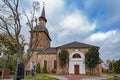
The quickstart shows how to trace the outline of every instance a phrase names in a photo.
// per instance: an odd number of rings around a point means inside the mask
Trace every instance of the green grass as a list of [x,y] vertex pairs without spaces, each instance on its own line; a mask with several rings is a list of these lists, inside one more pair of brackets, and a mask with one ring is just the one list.
[[44,74],[37,74],[37,75],[32,77],[30,76],[25,76],[25,79],[23,80],[58,80],[58,79],[48,76],[50,75]]
[[109,79],[104,79],[107,80],[114,80],[114,78],[107,78]]

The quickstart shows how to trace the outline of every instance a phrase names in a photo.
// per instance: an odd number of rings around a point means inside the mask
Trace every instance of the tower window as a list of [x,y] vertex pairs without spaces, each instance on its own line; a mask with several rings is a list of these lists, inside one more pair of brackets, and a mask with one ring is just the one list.
[[73,57],[74,58],[81,58],[81,55],[77,53],[78,54],[74,54]]

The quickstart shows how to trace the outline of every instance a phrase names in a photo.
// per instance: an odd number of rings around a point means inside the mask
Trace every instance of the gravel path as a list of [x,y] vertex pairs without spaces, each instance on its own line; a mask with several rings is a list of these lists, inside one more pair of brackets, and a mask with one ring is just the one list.
[[107,78],[103,78],[97,77],[95,78],[85,78],[80,80],[103,80]]
[[60,80],[69,80],[65,77],[59,76],[52,76],[50,77],[54,77]]
[[110,76],[106,75],[102,75],[98,77],[97,75],[96,77],[90,76],[92,77],[78,75],[67,75],[66,77],[64,76],[60,76],[54,75],[56,76],[52,75],[52,77],[54,77],[60,80],[104,80],[108,78],[110,78]]
[[14,80],[12,79],[0,79],[1,80]]
[[82,80],[104,80],[111,77],[111,76],[106,75],[102,75],[99,77],[94,77],[81,79]]

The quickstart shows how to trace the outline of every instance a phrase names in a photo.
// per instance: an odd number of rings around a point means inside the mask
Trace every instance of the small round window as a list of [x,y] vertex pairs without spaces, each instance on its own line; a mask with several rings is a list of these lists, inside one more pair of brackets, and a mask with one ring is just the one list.
[[81,55],[79,54],[75,54],[74,53],[73,58],[81,58]]

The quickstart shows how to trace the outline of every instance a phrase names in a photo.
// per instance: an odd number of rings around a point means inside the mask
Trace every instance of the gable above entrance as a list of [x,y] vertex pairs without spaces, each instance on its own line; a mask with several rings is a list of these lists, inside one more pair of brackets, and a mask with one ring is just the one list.
[[78,55],[79,58],[83,58],[84,60],[85,56],[84,53],[80,52],[78,49],[74,49],[76,50],[72,52],[69,57],[71,59],[73,59],[75,55]]

